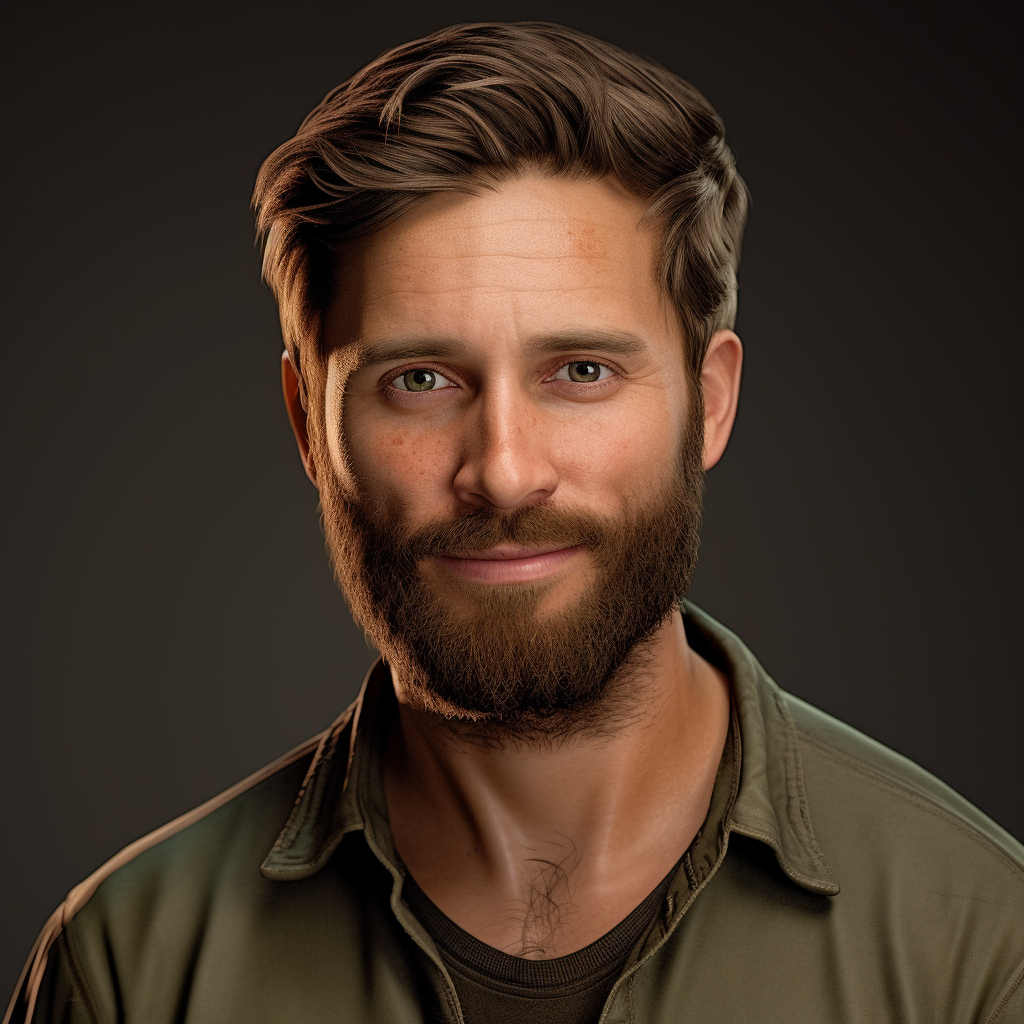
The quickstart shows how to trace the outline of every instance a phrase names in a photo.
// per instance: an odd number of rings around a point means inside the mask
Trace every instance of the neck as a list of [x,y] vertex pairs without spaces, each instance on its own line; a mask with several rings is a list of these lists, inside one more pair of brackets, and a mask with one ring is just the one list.
[[395,846],[422,890],[456,923],[483,941],[514,954],[549,957],[580,949],[612,928],[651,892],[684,852],[705,818],[728,727],[729,696],[726,678],[689,648],[678,610],[658,630],[630,689],[638,695],[629,714],[618,715],[613,729],[584,728],[558,741],[475,742],[465,729],[452,730],[441,718],[402,703],[385,759],[385,788]]

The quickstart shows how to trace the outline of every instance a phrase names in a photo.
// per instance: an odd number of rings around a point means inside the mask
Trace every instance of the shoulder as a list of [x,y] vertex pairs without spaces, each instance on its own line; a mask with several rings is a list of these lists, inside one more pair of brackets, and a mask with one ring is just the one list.
[[194,892],[225,883],[225,866],[244,868],[254,863],[257,870],[287,819],[321,738],[316,736],[210,800],[126,847],[69,893],[62,910],[64,925],[90,907],[103,905],[111,909],[126,910],[120,904],[125,897],[137,905],[143,892],[149,888],[151,897],[166,894],[174,887],[185,887]]
[[916,763],[790,694],[782,695],[794,723],[804,789],[802,797],[814,837],[840,886],[839,894],[831,899],[830,927],[833,940],[856,953],[849,968],[858,978],[891,985],[913,1005],[930,1006],[954,1019],[1007,1020],[1011,1002],[1019,999],[1024,963],[1024,846],[958,793]]
[[71,1004],[115,1005],[117,984],[111,969],[115,962],[123,972],[143,972],[155,966],[146,961],[194,948],[212,911],[237,900],[241,889],[259,887],[263,881],[259,867],[286,822],[320,742],[318,735],[196,808],[124,848],[71,891],[46,924],[33,947],[11,1004],[10,1021],[34,1019],[33,1011],[52,1001]]
[[787,693],[784,698],[794,721],[805,791],[804,798],[815,839],[841,887],[833,906],[834,928],[858,949],[873,945],[886,963],[917,964],[915,976],[939,986],[959,977],[965,986],[978,986],[978,1004],[1008,984],[1011,990],[1020,981],[1024,952],[1024,847],[1004,829],[943,782],[907,758]]
[[957,857],[970,863],[971,870],[1018,889],[1024,888],[1024,846],[964,797],[913,761],[787,692],[781,693],[795,725],[811,818],[819,841],[828,843],[830,837],[857,839],[857,844],[877,843],[877,853],[889,849],[919,856],[918,870],[951,868]]

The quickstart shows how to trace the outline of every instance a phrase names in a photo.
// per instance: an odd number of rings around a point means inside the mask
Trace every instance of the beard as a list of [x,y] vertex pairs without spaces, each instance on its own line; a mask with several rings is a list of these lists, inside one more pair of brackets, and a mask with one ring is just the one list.
[[[621,515],[605,516],[547,501],[506,511],[488,506],[461,511],[411,531],[404,510],[345,494],[333,473],[321,483],[321,507],[326,543],[336,578],[355,620],[388,665],[402,701],[443,718],[460,736],[488,744],[552,742],[576,735],[609,732],[631,716],[642,701],[642,678],[658,628],[682,601],[696,569],[704,491],[702,402],[691,404],[690,420],[670,479],[652,496],[630,495]],[[552,612],[539,608],[552,588],[573,586],[561,573],[539,581],[493,585],[467,582],[442,570],[430,557],[485,550],[499,544],[585,546],[571,572],[587,575],[577,596],[566,596]]]

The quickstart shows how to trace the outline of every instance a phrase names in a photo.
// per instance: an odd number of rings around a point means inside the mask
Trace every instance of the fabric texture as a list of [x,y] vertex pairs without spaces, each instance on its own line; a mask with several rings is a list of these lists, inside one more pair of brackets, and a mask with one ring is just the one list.
[[[1024,847],[947,786],[906,759],[778,688],[738,637],[687,602],[683,617],[691,646],[730,677],[735,708],[735,774],[728,794],[717,787],[707,819],[670,881],[651,924],[620,967],[600,1014],[600,1024],[667,1024],[684,1020],[921,1024],[1024,1021]],[[325,732],[215,799],[127,848],[71,892],[44,928],[30,955],[5,1021],[72,1024],[314,1024],[321,1021],[381,1024],[464,1024],[456,988],[430,935],[402,897],[405,874],[388,826],[381,772],[382,745],[395,704],[386,665],[375,663],[356,702]]]

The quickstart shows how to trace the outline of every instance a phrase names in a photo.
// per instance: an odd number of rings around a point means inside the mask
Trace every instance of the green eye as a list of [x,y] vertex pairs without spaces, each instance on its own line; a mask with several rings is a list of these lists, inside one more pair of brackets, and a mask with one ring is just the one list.
[[407,371],[392,380],[392,384],[396,389],[411,392],[427,392],[433,390],[439,390],[450,383],[442,374],[425,368],[416,368]]
[[[612,373],[611,368],[603,364],[587,360],[582,360],[569,363],[559,369],[555,375],[556,379],[565,379],[577,383],[593,383],[605,379]],[[603,378],[602,371],[608,371]]]

